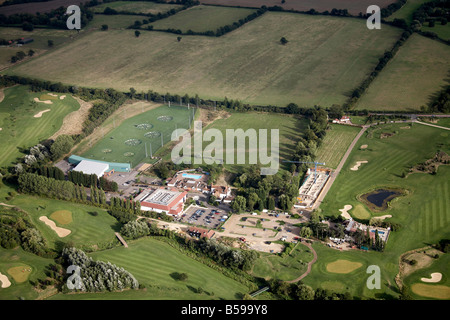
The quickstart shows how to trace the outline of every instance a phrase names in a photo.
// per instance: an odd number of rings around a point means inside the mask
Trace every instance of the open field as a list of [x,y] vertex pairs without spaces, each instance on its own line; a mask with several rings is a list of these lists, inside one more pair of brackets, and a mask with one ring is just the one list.
[[151,23],[155,29],[178,29],[184,32],[191,30],[195,32],[216,31],[216,29],[226,25],[230,25],[246,17],[256,11],[252,9],[227,8],[210,6],[195,6],[170,17]]
[[[170,109],[168,105],[165,105],[145,112],[123,121],[120,125],[108,132],[105,130],[103,138],[88,150],[81,155],[84,157],[100,160],[124,163],[131,163],[133,168],[147,157],[147,161],[152,154],[155,154],[162,145],[171,141],[172,132],[176,129],[188,129],[190,124],[189,119],[195,109],[171,105]],[[114,123],[114,115],[112,119]]]
[[[325,106],[346,101],[350,93],[371,71],[384,51],[392,46],[400,34],[401,30],[387,26],[382,33],[372,32],[365,27],[366,22],[356,19],[269,12],[234,31],[219,38],[200,36],[184,36],[181,42],[177,42],[176,35],[158,32],[141,32],[140,38],[135,37],[132,30],[110,30],[106,32],[93,32],[68,45],[6,71],[8,73],[86,86],[105,88],[111,87],[126,91],[133,87],[138,91],[151,89],[161,93],[167,92],[193,96],[198,93],[204,98],[217,99],[239,99],[243,102],[265,105],[270,104],[284,106],[292,101],[305,106],[320,105]],[[279,39],[284,36],[290,41],[286,46],[281,45]],[[94,65],[97,72],[91,72]]]
[[[293,116],[278,114],[258,113],[252,112],[250,113],[232,113],[227,119],[218,119],[203,129],[203,132],[210,129],[216,129],[222,132],[224,149],[227,143],[226,134],[226,130],[231,129],[236,130],[241,128],[244,132],[250,129],[255,129],[259,141],[260,137],[258,133],[260,129],[267,129],[268,149],[267,153],[270,157],[270,146],[272,134],[271,129],[279,130],[279,152],[281,161],[289,159],[295,146],[297,138],[302,135],[307,126],[307,121],[303,119],[299,119]],[[237,156],[238,152],[245,152],[245,163],[248,164],[250,152],[253,154],[257,152],[256,146],[250,145],[247,140],[245,150],[235,142],[234,146],[235,164],[237,161]],[[223,154],[225,165],[229,170],[237,169],[238,165],[226,164],[226,152],[222,150],[217,150]],[[289,169],[290,165],[284,165],[280,162],[280,168],[285,169]],[[203,146],[203,150],[212,143],[210,142],[204,142]],[[260,159],[258,154],[257,160]]]
[[[133,290],[117,293],[62,295],[55,296],[51,299],[153,299],[157,300],[164,299],[196,300],[225,299],[238,299],[249,290],[246,286],[225,276],[219,272],[181,253],[166,243],[150,238],[144,238],[129,242],[129,248],[120,247],[96,253],[90,254],[94,260],[108,261],[131,272],[141,284],[145,285],[146,289],[137,291]],[[177,274],[185,273],[189,276],[186,281],[177,280]],[[200,287],[205,291],[200,294],[193,292]]]
[[450,59],[450,50],[449,46],[417,34],[413,34],[398,51],[396,55],[386,66],[361,97],[356,106],[357,109],[367,109],[383,111],[395,110],[400,111],[412,111],[419,110],[421,106],[426,105],[430,102],[432,97],[445,86],[448,85],[450,69],[448,63]]
[[[87,28],[96,28],[100,29],[104,24],[108,25],[108,31],[102,31],[104,35],[112,29],[124,29],[134,24],[135,21],[138,20],[142,22],[143,19],[148,19],[148,16],[130,15],[106,15],[98,14],[94,16],[93,20],[88,23]],[[135,38],[134,30],[128,30],[127,35],[132,38]]]
[[[78,103],[72,96],[68,95],[63,100],[59,99],[48,100],[53,104],[47,104],[34,101],[34,97],[39,99],[43,94],[30,92],[26,86],[14,86],[4,90],[5,97],[0,104],[0,136],[2,142],[0,145],[0,152],[2,155],[0,159],[0,166],[9,166],[18,157],[24,156],[19,149],[23,148],[27,149],[48,138],[60,128],[63,122],[64,117],[69,113],[76,110],[80,107]],[[50,110],[39,117],[35,117],[38,113],[50,109]]]
[[408,0],[404,6],[385,19],[388,21],[392,21],[397,18],[398,19],[404,19],[409,25],[413,20],[413,14],[420,6],[421,5],[426,2],[430,2],[427,0]]
[[347,9],[351,15],[357,15],[361,12],[365,14],[368,6],[373,5],[378,5],[381,9],[394,2],[394,0],[361,0],[357,1],[347,0],[341,0],[337,1],[329,0],[315,0],[287,1],[283,4],[278,0],[206,0],[202,0],[199,2],[206,4],[215,4],[232,6],[253,7],[260,7],[264,5],[268,7],[271,6],[280,6],[287,10],[309,11],[312,7],[319,12],[330,11],[334,8],[339,9]]
[[450,40],[450,24],[443,25],[442,26],[440,22],[436,22],[435,26],[433,27],[429,27],[428,24],[424,24],[424,25],[421,29],[421,31],[427,32],[431,32],[436,33],[439,38],[446,40]]
[[37,2],[18,4],[8,6],[0,7],[0,14],[7,16],[14,14],[21,13],[25,13],[34,14],[37,12],[43,13],[45,12],[49,12],[54,9],[56,9],[62,6],[67,7],[70,5],[75,5],[82,4],[86,1],[80,0],[52,0],[44,2]]
[[316,159],[318,161],[326,164],[325,166],[329,168],[335,169],[338,165],[341,159],[349,146],[360,130],[359,126],[357,127],[335,124],[331,124],[329,129],[322,144],[318,149]]
[[276,279],[286,281],[292,280],[297,278],[306,272],[308,264],[313,258],[312,252],[305,246],[299,243],[290,254],[283,258],[278,255],[266,253],[260,253],[260,256],[253,266],[252,275],[267,279]]
[[[422,246],[426,243],[434,243],[441,239],[449,236],[450,210],[449,192],[450,166],[440,166],[436,175],[421,173],[414,173],[402,179],[402,175],[411,167],[433,157],[438,149],[448,153],[450,149],[448,134],[445,130],[424,126],[413,125],[410,130],[400,130],[401,124],[391,124],[369,129],[368,133],[359,140],[357,145],[350,155],[341,172],[325,198],[320,208],[326,215],[336,216],[341,213],[337,210],[349,204],[354,207],[348,212],[354,217],[354,211],[359,206],[357,217],[368,219],[375,216],[393,215],[387,220],[401,224],[401,230],[391,233],[384,255],[393,255],[398,257],[403,252]],[[375,214],[364,204],[358,200],[358,196],[384,186],[406,190],[407,194],[394,199],[386,210]],[[358,171],[349,170],[358,160],[368,160],[368,163],[363,164]],[[395,134],[387,139],[380,139],[380,134],[384,132],[391,132]],[[359,145],[367,144],[368,148],[360,150]]]
[[108,7],[117,11],[126,11],[134,13],[149,14],[153,14],[164,13],[172,9],[180,7],[179,5],[173,4],[168,4],[151,2],[137,1],[115,1],[117,2],[104,3],[97,6],[91,8],[92,12],[101,13]]

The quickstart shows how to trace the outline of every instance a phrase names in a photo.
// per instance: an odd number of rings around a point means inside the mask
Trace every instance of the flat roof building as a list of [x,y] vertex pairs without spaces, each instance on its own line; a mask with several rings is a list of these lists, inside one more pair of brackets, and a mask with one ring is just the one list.
[[99,178],[103,176],[105,173],[109,171],[109,165],[105,163],[102,163],[85,160],[83,160],[72,170],[74,171],[83,172],[81,173],[88,174],[96,174]]
[[169,215],[176,216],[182,213],[184,204],[186,200],[187,192],[180,192],[175,189],[167,189],[161,188],[156,190],[148,189],[145,190],[134,199],[141,202],[141,210],[146,211],[164,212]]

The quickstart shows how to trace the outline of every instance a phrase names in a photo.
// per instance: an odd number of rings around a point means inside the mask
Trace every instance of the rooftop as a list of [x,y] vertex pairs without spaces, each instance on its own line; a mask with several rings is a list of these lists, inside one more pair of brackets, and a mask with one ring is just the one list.
[[99,177],[103,176],[104,173],[109,169],[109,165],[105,163],[94,162],[94,161],[83,160],[72,170],[82,172],[85,174],[95,174]]

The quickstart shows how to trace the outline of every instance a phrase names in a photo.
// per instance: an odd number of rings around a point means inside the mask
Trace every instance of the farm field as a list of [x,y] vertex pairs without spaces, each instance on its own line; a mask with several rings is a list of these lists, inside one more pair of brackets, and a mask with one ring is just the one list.
[[[95,14],[93,20],[88,23],[87,28],[95,28],[100,29],[104,25],[108,25],[108,29],[124,29],[134,24],[135,21],[140,20],[148,19],[148,17],[143,15],[111,15]],[[127,35],[131,38],[136,38],[133,30],[128,30]],[[101,35],[105,36],[108,31],[101,31],[104,33]]]
[[[189,117],[191,117],[195,109],[181,106],[170,105],[172,106],[164,105],[125,120],[115,128],[110,131],[104,131],[102,139],[81,155],[87,158],[112,162],[131,163],[132,167],[137,165],[146,158],[150,159],[151,155],[155,155],[162,145],[171,141],[172,133],[175,129],[188,129],[190,124]],[[112,121],[115,120],[113,115]]]
[[[55,295],[52,299],[137,299],[149,299],[156,300],[167,299],[194,300],[229,299],[233,300],[238,299],[249,290],[246,286],[225,276],[219,272],[181,253],[166,243],[150,238],[144,238],[129,242],[129,248],[120,247],[90,254],[94,260],[110,261],[112,263],[124,268],[135,276],[139,283],[145,285],[146,289],[137,291],[132,290],[119,293],[86,294],[74,295]],[[176,274],[185,273],[189,276],[186,281],[176,280]],[[200,287],[205,291],[200,294],[193,292]]]
[[116,2],[104,3],[99,5],[91,8],[93,12],[98,13],[103,13],[106,8],[108,7],[117,11],[126,11],[134,13],[149,14],[153,14],[164,13],[173,9],[180,7],[179,5],[173,4],[168,4],[151,2],[135,1],[132,2],[128,1],[114,1]]
[[368,6],[375,4],[383,8],[395,1],[393,0],[380,0],[376,1],[370,0],[358,0],[360,1],[344,0],[335,1],[329,0],[314,0],[292,1],[287,1],[283,4],[278,0],[202,0],[199,2],[206,4],[213,4],[229,6],[256,7],[260,7],[264,5],[268,7],[273,6],[280,6],[287,10],[309,11],[312,7],[319,12],[330,11],[334,8],[339,9],[347,9],[351,15],[358,15],[361,11],[364,15]]
[[252,9],[227,8],[211,6],[196,6],[180,12],[170,17],[151,23],[154,27],[154,29],[179,29],[184,33],[190,30],[197,32],[216,31],[216,29],[226,25],[230,25],[246,17],[256,11]]
[[450,26],[449,24],[443,25],[442,26],[440,22],[436,22],[435,26],[433,27],[429,27],[426,23],[421,29],[422,31],[427,32],[432,32],[436,34],[437,34],[438,37],[445,40],[450,40]]
[[392,21],[397,18],[398,19],[404,19],[409,25],[413,20],[413,14],[420,6],[421,5],[426,2],[430,2],[427,0],[408,0],[403,6],[402,8],[401,8],[385,19],[388,21]]
[[[30,92],[28,86],[16,86],[4,89],[5,96],[0,105],[0,138],[2,142],[0,146],[0,166],[9,166],[18,157],[24,156],[20,151],[20,147],[27,149],[48,138],[60,128],[66,115],[71,112],[77,110],[80,106],[76,100],[71,96],[67,94],[63,100],[59,98],[63,95],[59,94],[55,97],[42,92],[38,93]],[[51,105],[34,101],[34,98],[41,99],[40,101],[50,101]]]
[[360,130],[359,126],[357,127],[335,124],[331,124],[329,129],[322,144],[318,149],[316,159],[318,161],[326,164],[325,167],[335,169],[338,165],[342,157],[345,153],[347,149]]
[[[382,255],[398,257],[402,253],[418,247],[422,247],[427,243],[435,243],[440,239],[449,237],[450,209],[449,193],[450,167],[444,165],[439,167],[435,175],[424,173],[414,173],[402,178],[403,174],[407,172],[409,168],[434,157],[435,153],[439,150],[450,153],[448,134],[445,130],[425,126],[413,125],[409,130],[402,124],[389,124],[373,128],[360,139],[347,160],[341,172],[325,198],[320,208],[325,215],[337,216],[341,213],[337,210],[347,205],[352,205],[354,209],[349,210],[350,215],[354,216],[354,210],[358,210],[356,214],[367,222],[371,216],[393,215],[387,220],[398,223],[402,226],[400,230],[390,234],[388,244]],[[358,200],[358,196],[378,188],[398,188],[406,191],[406,195],[400,196],[391,201],[387,209],[381,212],[374,213],[365,204]],[[350,170],[356,161],[369,161],[361,165],[357,171]],[[381,133],[394,133],[388,138],[384,139],[380,138]],[[361,149],[361,145],[367,145],[367,149]]]
[[43,13],[45,12],[49,12],[54,9],[56,9],[62,6],[67,7],[70,5],[75,5],[82,4],[86,1],[80,0],[49,0],[51,1],[41,2],[25,3],[6,6],[0,8],[0,14],[7,16],[19,13],[25,13],[34,14],[37,12]]
[[[222,133],[224,146],[226,145],[226,129],[241,129],[245,132],[249,129],[254,129],[258,133],[260,129],[267,129],[268,147],[269,149],[272,135],[271,129],[279,129],[279,147],[280,161],[290,159],[291,151],[295,146],[297,137],[301,136],[303,131],[307,129],[307,121],[291,116],[279,114],[258,113],[253,112],[251,113],[232,113],[227,119],[218,119],[203,129],[203,132],[210,129],[217,129]],[[249,150],[248,142],[246,142],[245,151],[239,146],[235,142],[234,146],[235,150],[235,164],[237,161],[237,151],[245,152],[245,163],[249,164],[249,153],[257,152],[256,146],[251,145]],[[225,167],[229,170],[234,171],[243,165],[234,165],[225,163]],[[212,143],[204,141],[203,146],[203,150]],[[280,163],[280,169],[286,169],[290,166]],[[224,161],[227,153],[223,152]],[[266,154],[270,155],[270,148]],[[269,165],[263,165],[264,168]],[[258,134],[258,142],[260,137]],[[259,160],[259,156],[256,158]],[[217,151],[222,152],[222,150]]]
[[368,109],[380,111],[388,111],[393,110],[410,112],[419,110],[421,106],[427,105],[430,101],[431,97],[448,84],[448,77],[450,70],[448,64],[450,57],[450,48],[446,45],[414,33],[398,51],[396,55],[386,66],[372,83],[356,104],[357,109]]
[[[383,33],[370,32],[361,20],[287,13],[269,12],[234,31],[219,38],[200,36],[184,36],[181,42],[177,42],[176,35],[158,32],[142,32],[138,39],[131,30],[110,30],[106,32],[93,32],[66,46],[6,71],[6,73],[86,86],[105,88],[111,87],[126,91],[133,86],[137,91],[150,89],[162,93],[167,92],[193,96],[198,93],[202,98],[217,99],[239,99],[245,103],[284,106],[291,102],[306,106],[321,105],[325,107],[335,103],[342,103],[347,100],[349,92],[359,84],[373,68],[384,51],[391,47],[400,35],[401,30],[385,26]],[[290,41],[285,47],[278,41],[284,36]],[[94,64],[97,72],[91,73]],[[72,75],[69,81],[67,73]],[[102,45],[97,45],[100,38]],[[40,71],[46,69],[45,75]]]

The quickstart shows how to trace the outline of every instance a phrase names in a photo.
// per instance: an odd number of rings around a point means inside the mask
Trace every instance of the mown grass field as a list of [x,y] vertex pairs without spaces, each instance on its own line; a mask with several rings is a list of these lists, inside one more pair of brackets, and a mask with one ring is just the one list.
[[[98,14],[94,16],[93,20],[89,22],[86,28],[95,28],[100,29],[103,25],[107,25],[109,30],[112,29],[124,29],[134,24],[134,22],[138,20],[142,22],[143,19],[148,19],[148,17],[143,15],[104,15]],[[127,30],[127,35],[132,38],[135,37],[134,30]],[[108,31],[102,31],[104,37]]]
[[[80,106],[78,102],[71,96],[67,94],[63,100],[59,99],[60,94],[52,100],[52,104],[46,104],[39,102],[35,102],[33,98],[40,98],[45,92],[31,92],[27,86],[16,86],[4,89],[5,96],[0,105],[0,138],[2,142],[0,145],[0,166],[10,166],[18,157],[22,157],[21,148],[28,149],[41,141],[46,139],[53,135],[62,125],[64,117],[71,112],[77,110]],[[45,113],[39,118],[34,117],[37,113],[49,109],[51,110]]]
[[134,13],[149,14],[153,14],[164,13],[172,9],[180,7],[179,5],[150,2],[138,1],[117,1],[109,3],[104,3],[94,7],[92,7],[92,11],[96,13],[103,13],[106,8],[108,7],[117,11],[126,11]]
[[[39,257],[31,253],[25,251],[19,247],[9,250],[0,247],[0,273],[7,276],[12,285],[7,288],[0,288],[0,300],[16,300],[21,297],[27,300],[35,299],[39,297],[39,293],[34,290],[28,280],[35,281],[40,278],[45,278],[45,272],[44,274],[45,267],[54,262],[53,259],[48,259]],[[27,273],[27,281],[21,282],[16,282],[13,277],[7,272],[13,268],[17,268],[17,267],[27,268],[31,268],[31,272]],[[19,268],[19,279],[22,274]]]
[[260,253],[260,256],[253,266],[252,275],[267,279],[276,279],[285,281],[294,280],[306,272],[308,263],[313,259],[313,254],[307,247],[299,243],[290,254],[283,258],[278,255],[264,253]]
[[415,111],[419,110],[421,106],[427,105],[435,94],[448,84],[448,79],[450,70],[448,62],[450,59],[450,47],[444,44],[414,33],[400,49],[395,56],[386,66],[372,83],[357,103],[356,108],[361,110],[366,109],[384,111],[396,110],[397,111]]
[[[402,129],[403,124],[391,124],[380,126],[360,139],[350,155],[340,174],[332,186],[320,208],[325,215],[337,216],[341,213],[337,210],[349,204],[355,208],[349,211],[351,216],[356,207],[361,206],[373,217],[388,214],[393,216],[388,220],[401,224],[401,231],[391,232],[384,255],[392,257],[394,263],[400,254],[409,250],[423,246],[428,243],[435,243],[440,239],[449,237],[450,210],[449,191],[450,166],[440,166],[436,175],[421,173],[415,173],[403,178],[402,175],[408,171],[410,167],[430,159],[439,150],[449,153],[450,149],[448,134],[445,130],[421,125],[415,125],[410,129]],[[361,202],[357,198],[357,196],[381,187],[397,187],[407,191],[407,195],[394,199],[387,210],[375,214]],[[356,161],[367,160],[356,172],[350,170]],[[385,132],[396,133],[387,139],[380,139],[380,134]],[[359,149],[362,144],[367,144],[368,148],[363,150]]]
[[168,18],[151,23],[155,29],[178,29],[184,32],[191,30],[195,32],[216,31],[216,29],[226,25],[230,25],[246,17],[256,11],[252,9],[226,8],[211,6],[196,6],[178,13]]
[[361,129],[359,127],[355,127],[343,125],[335,124],[331,124],[329,129],[322,144],[318,149],[316,157],[317,161],[327,164],[324,166],[335,169],[338,165],[342,157],[345,153],[348,147]]
[[[218,149],[219,155],[223,154],[224,164],[227,169],[233,171],[238,170],[238,167],[249,164],[250,153],[254,154],[259,152],[257,146],[249,143],[247,138],[245,147],[240,145],[235,141],[234,146],[234,164],[227,163],[226,158],[227,129],[234,130],[242,129],[244,133],[249,129],[254,129],[257,135],[258,143],[260,143],[259,129],[267,129],[267,148],[265,151],[269,157],[272,138],[272,130],[278,130],[279,134],[279,149],[280,161],[285,160],[289,160],[298,137],[302,135],[307,126],[307,121],[303,119],[299,119],[295,117],[286,115],[250,112],[252,113],[232,113],[227,119],[218,119],[203,129],[204,134],[208,129],[215,129],[221,132],[223,139],[223,149]],[[245,164],[238,164],[238,154],[245,153]],[[290,166],[280,162],[280,168],[289,170]],[[203,142],[203,150],[213,143],[210,141]],[[260,157],[258,153],[257,159],[259,163]],[[262,167],[268,167],[271,164],[267,164]]]
[[[62,295],[53,296],[52,299],[134,299],[139,300],[146,299],[158,300],[167,299],[194,300],[227,299],[232,300],[241,298],[243,294],[248,293],[248,288],[242,284],[225,276],[219,272],[181,253],[166,243],[150,238],[144,238],[129,242],[129,248],[120,247],[90,254],[94,260],[108,261],[131,272],[146,289],[137,291],[133,290],[117,293]],[[177,280],[176,273],[186,273],[189,278],[185,281]],[[200,294],[193,291],[200,287],[205,291]]]
[[[132,87],[139,91],[151,89],[161,93],[198,94],[205,98],[222,100],[226,97],[230,99],[239,99],[243,102],[264,105],[270,104],[284,106],[291,102],[306,106],[320,105],[325,106],[346,101],[349,94],[372,70],[385,50],[390,48],[400,35],[401,30],[385,26],[383,32],[373,32],[367,29],[363,20],[271,12],[267,13],[236,30],[221,37],[186,36],[178,43],[176,34],[157,32],[141,32],[140,37],[135,37],[133,30],[110,30],[106,32],[93,32],[52,52],[6,71],[8,73],[86,86],[104,88],[112,87],[116,89],[127,91]],[[287,45],[280,45],[281,36],[289,40]],[[95,66],[96,73],[91,72]]]
[[428,24],[425,24],[421,29],[422,31],[427,32],[432,32],[438,35],[439,38],[446,40],[450,40],[450,24],[443,25],[438,21],[436,23],[434,27],[429,27]]
[[[103,138],[88,150],[81,155],[83,156],[92,159],[124,163],[131,163],[132,167],[144,160],[149,161],[151,155],[155,156],[156,152],[164,145],[171,141],[173,131],[177,129],[188,129],[190,124],[189,117],[191,117],[195,109],[184,106],[168,105],[164,105],[125,120],[115,128],[108,132],[105,130]],[[137,144],[135,145],[125,142],[133,138]],[[169,121],[158,120],[159,117],[170,117]],[[114,115],[112,120],[114,121]]]

